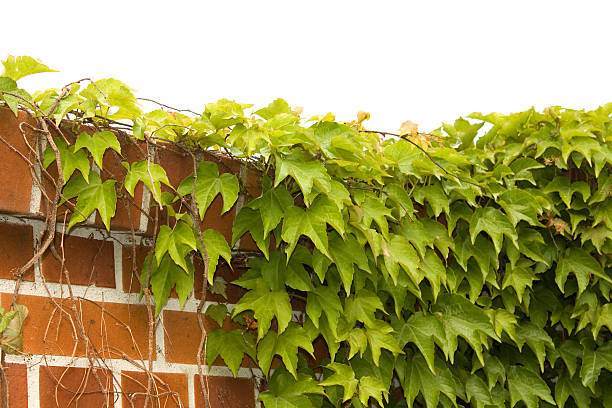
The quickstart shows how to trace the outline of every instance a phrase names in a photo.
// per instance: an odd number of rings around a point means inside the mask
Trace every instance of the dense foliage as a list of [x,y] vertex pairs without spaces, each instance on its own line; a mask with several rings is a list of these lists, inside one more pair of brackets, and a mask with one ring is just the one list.
[[[215,149],[242,160],[261,174],[262,193],[245,201],[235,219],[232,244],[249,232],[262,254],[249,260],[247,272],[235,284],[247,290],[230,315],[245,328],[236,331],[216,330],[208,333],[207,356],[209,363],[220,355],[235,374],[245,354],[250,356],[268,377],[274,356],[282,360],[260,397],[266,407],[457,406],[612,406],[612,307],[610,303],[612,272],[612,103],[591,111],[550,108],[510,114],[472,114],[425,135],[409,122],[397,136],[364,130],[365,113],[352,123],[338,123],[331,114],[305,120],[281,98],[259,110],[226,99],[207,105],[203,114],[189,115],[161,110],[143,112],[129,87],[112,78],[29,95],[14,83],[22,75],[49,70],[38,62],[25,58],[7,60],[0,84],[2,100],[15,111],[20,106],[41,115],[110,127],[116,122],[131,124],[134,138],[156,144],[166,139],[194,151]],[[200,161],[196,173],[164,193],[160,186],[170,184],[163,168],[146,160],[126,165],[125,182],[103,181],[91,168],[90,156],[99,168],[106,149],[121,150],[113,132],[104,131],[91,135],[81,134],[73,145],[55,139],[61,158],[65,199],[77,198],[70,227],[97,211],[107,227],[115,211],[117,194],[132,194],[140,181],[150,189],[156,205],[167,207],[170,222],[161,224],[154,247],[143,271],[143,281],[149,278],[159,313],[173,287],[183,302],[194,288],[193,255],[208,260],[208,281],[213,291],[224,285],[214,278],[220,256],[230,263],[230,247],[216,230],[198,232],[188,203],[201,220],[213,199],[221,194],[224,212],[233,206],[243,185],[234,174],[220,174],[215,162]],[[319,336],[327,347],[328,357],[314,368],[307,358]],[[292,299],[305,300],[305,313],[292,319]],[[228,310],[217,305],[206,312],[221,323]],[[45,166],[57,160],[50,147],[45,156]]]

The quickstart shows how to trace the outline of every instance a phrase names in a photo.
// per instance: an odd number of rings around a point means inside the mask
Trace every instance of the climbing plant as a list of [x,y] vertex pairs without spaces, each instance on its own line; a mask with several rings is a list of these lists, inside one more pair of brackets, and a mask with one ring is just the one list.
[[[247,290],[230,314],[242,329],[209,331],[206,336],[206,358],[210,364],[220,355],[235,376],[244,357],[254,360],[268,381],[259,397],[266,407],[459,406],[612,406],[612,308],[610,304],[612,273],[612,103],[591,111],[553,107],[510,114],[473,114],[428,133],[420,133],[415,124],[407,121],[397,133],[367,130],[364,124],[370,115],[361,112],[353,123],[338,122],[332,114],[307,119],[280,98],[260,109],[225,99],[207,105],[202,113],[160,109],[145,113],[130,88],[115,79],[85,80],[30,95],[14,82],[24,76],[50,69],[29,57],[8,57],[0,83],[0,97],[16,114],[19,108],[56,125],[66,119],[98,129],[92,134],[80,133],[74,142],[50,137],[42,165],[58,164],[59,205],[68,199],[74,203],[68,229],[97,212],[107,228],[116,211],[117,195],[132,195],[140,182],[151,191],[152,206],[165,209],[167,216],[155,220],[155,239],[141,273],[145,296],[150,288],[158,315],[174,287],[182,304],[194,289],[194,256],[203,259],[207,290],[221,292],[225,284],[214,276],[220,262],[232,263],[231,247],[249,235],[260,250],[247,261],[247,271],[233,284]],[[122,152],[115,131],[128,129],[134,142],[177,147],[193,156],[193,173],[178,185],[171,185],[164,168],[150,159],[126,163],[123,182],[99,177],[106,151]],[[213,198],[222,197],[224,214],[234,206],[245,181],[232,173],[220,173],[216,162],[195,160],[198,154],[215,150],[242,161],[259,179],[235,217],[231,246],[216,230],[199,228]],[[224,305],[209,307],[206,313],[221,324],[229,313]],[[325,346],[325,353],[313,361],[315,341]],[[292,314],[292,302],[303,305],[303,313]]]

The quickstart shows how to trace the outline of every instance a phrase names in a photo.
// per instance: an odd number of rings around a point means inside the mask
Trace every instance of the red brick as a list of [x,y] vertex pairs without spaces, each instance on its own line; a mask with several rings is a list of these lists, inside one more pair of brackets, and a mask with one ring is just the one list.
[[313,342],[314,354],[314,358],[309,354],[301,350],[300,351],[306,358],[308,362],[309,367],[313,368],[316,367],[320,367],[323,360],[329,357],[329,352],[327,346],[327,344],[323,338],[324,337],[318,336]]
[[180,182],[188,176],[193,173],[193,164],[191,156],[177,147],[171,146],[173,145],[162,144],[163,147],[157,147],[155,154],[155,162],[161,165],[165,170],[171,184],[174,188],[178,188]]
[[247,194],[247,198],[254,198],[260,196],[262,192],[261,180],[262,176],[262,172],[250,165],[247,165],[246,172],[245,182],[245,186]]
[[[155,386],[152,390],[153,397],[150,406],[167,408],[176,407],[187,407],[189,403],[188,400],[188,390],[187,375],[179,373],[159,373],[155,372]],[[144,407],[145,398],[144,394],[147,392],[148,376],[143,372],[127,371],[123,371],[121,377],[121,384],[123,395],[123,406],[137,408]]]
[[[84,300],[77,301],[76,308],[84,329],[94,346],[105,357],[121,357],[120,351],[132,358],[138,359],[146,358],[148,351],[148,325],[147,312],[145,306],[114,303],[95,303]],[[39,354],[72,355],[75,343],[72,325],[69,320],[68,315],[74,319],[69,299],[55,299],[66,313],[62,313],[49,298],[25,295],[20,295],[17,302],[26,306],[30,313],[23,326],[23,352],[27,354]],[[85,354],[84,342],[80,340],[76,352],[77,357]],[[2,304],[8,306],[12,296],[11,294],[2,294]],[[104,307],[104,314],[100,309]]]
[[[28,262],[34,254],[33,241],[33,234],[32,227],[27,225],[0,223],[0,254],[2,254],[2,260],[0,263],[0,278],[10,279],[14,279],[18,269]],[[23,277],[27,280],[33,280],[33,268],[30,268]]]
[[113,402],[112,385],[113,380],[109,372],[101,369],[94,369],[102,385],[102,389],[96,379],[93,369],[71,367],[41,366],[39,369],[39,381],[40,403],[40,407],[56,407],[60,408],[81,407],[85,408],[94,407],[114,406]]
[[[115,288],[114,261],[114,251],[112,242],[91,239],[67,235],[63,235],[64,260],[64,265],[69,274],[71,283],[81,285],[95,284],[97,286]],[[49,249],[42,258],[42,271],[46,280],[53,282],[67,282],[61,271],[61,264]],[[55,247],[59,256],[63,256],[61,244],[62,238],[59,234],[55,239]]]
[[[20,156],[9,148],[5,143],[0,141],[0,195],[0,211],[20,213],[30,213],[30,195],[33,182],[29,166]],[[33,162],[33,156],[27,146],[19,129],[19,123],[25,122],[37,128],[37,123],[26,112],[20,111],[17,118],[8,108],[0,108],[0,136],[14,148]],[[28,141],[35,149],[35,137],[32,131],[25,128]]]
[[202,231],[211,228],[221,233],[229,244],[231,244],[233,223],[236,215],[236,206],[234,205],[230,210],[223,214],[221,214],[223,207],[222,197],[219,194],[211,203],[205,214],[204,220],[201,223]]
[[5,367],[5,374],[7,378],[9,390],[9,408],[28,408],[27,396],[28,394],[27,381],[27,370],[26,365],[22,364],[8,363]]
[[122,262],[123,288],[124,292],[131,293],[136,293],[140,291],[139,277],[146,257],[151,250],[149,247],[136,246],[136,261],[135,266],[137,275],[134,274],[133,252],[132,245],[122,246]]
[[[57,164],[53,161],[46,170],[48,175],[43,172],[42,181],[43,189],[47,196],[52,200],[55,196],[56,191],[49,177],[50,175],[57,184],[58,178]],[[57,208],[57,222],[68,222],[72,212],[71,208],[76,204],[76,198],[69,200],[72,205],[64,204]],[[67,123],[61,125],[62,136],[71,144],[75,143],[77,137],[72,128]],[[49,203],[44,194],[43,193],[39,212],[46,215],[50,212]],[[53,138],[62,137],[55,127],[50,126],[49,129]],[[68,182],[68,180],[64,180],[64,184]],[[75,170],[76,174],[81,171]]]
[[[200,342],[201,334],[197,320],[196,313],[176,311],[164,311],[164,324],[166,360],[170,362],[193,364],[197,364],[197,354]],[[204,324],[206,331],[211,331],[219,328],[217,323],[203,315]],[[243,327],[231,321],[228,316],[223,325],[223,329],[228,330],[236,329]],[[242,365],[246,367],[256,367],[255,363],[246,355],[243,360]],[[213,365],[224,366],[223,360],[219,357],[215,361]]]
[[[42,181],[43,190],[51,200],[55,198],[55,188],[49,177],[50,175],[53,179],[53,181],[57,183],[58,179],[58,173],[56,164],[54,161],[46,170],[48,174],[43,174]],[[76,203],[76,198],[69,200],[70,206],[66,203],[56,208],[56,218],[58,223],[65,223],[67,227],[72,211],[72,209]],[[50,203],[46,198],[44,193],[41,198],[39,213],[46,215],[50,214]]]
[[[238,378],[215,376],[208,376],[205,380],[207,384],[208,396],[210,404],[210,408],[255,408],[254,381],[252,378]],[[195,375],[194,378],[196,408],[205,408],[203,395],[199,375]]]

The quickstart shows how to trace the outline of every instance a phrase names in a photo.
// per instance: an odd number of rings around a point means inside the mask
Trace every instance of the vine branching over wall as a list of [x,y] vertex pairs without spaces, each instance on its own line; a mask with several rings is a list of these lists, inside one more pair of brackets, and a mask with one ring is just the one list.
[[[425,135],[409,122],[397,133],[371,131],[363,126],[369,115],[361,113],[355,122],[340,123],[330,114],[305,120],[281,98],[261,109],[227,100],[207,104],[203,114],[169,107],[145,113],[129,87],[114,79],[84,80],[29,96],[15,81],[26,75],[49,70],[34,59],[10,57],[0,80],[0,98],[15,112],[23,108],[39,119],[48,147],[39,159],[44,169],[55,164],[59,170],[53,204],[70,203],[68,230],[97,212],[108,229],[120,195],[130,197],[141,182],[152,192],[154,243],[140,274],[151,330],[173,287],[183,303],[194,289],[193,256],[201,258],[206,268],[199,317],[208,291],[224,286],[214,277],[219,262],[232,263],[231,246],[250,235],[260,252],[248,260],[248,270],[234,284],[247,290],[230,315],[243,329],[205,331],[201,320],[202,341],[198,361],[205,356],[210,365],[219,355],[235,375],[245,355],[258,364],[268,381],[259,397],[266,407],[459,406],[612,406],[612,308],[609,303],[612,279],[612,103],[589,112],[551,107],[542,112],[531,110],[508,115],[475,113]],[[251,188],[235,219],[231,245],[216,231],[199,227],[213,199],[220,195],[227,213],[247,186],[233,173],[220,173],[217,162],[196,159],[216,152],[243,162],[259,177],[260,190]],[[165,147],[186,151],[193,164],[193,175],[172,186],[163,167],[152,161],[149,152]],[[144,146],[142,160],[130,163],[124,159],[116,133],[125,131]],[[123,181],[105,177],[102,155],[113,150],[125,169]],[[68,118],[76,130],[81,124],[96,130],[70,140],[59,127]],[[207,308],[207,315],[221,323],[229,313],[224,304]],[[292,299],[305,302],[302,319],[292,319]],[[312,364],[315,341],[323,342],[327,355]],[[52,241],[56,219],[48,217],[47,240]],[[270,375],[272,360],[277,355],[283,363]],[[149,390],[155,383],[150,373]]]

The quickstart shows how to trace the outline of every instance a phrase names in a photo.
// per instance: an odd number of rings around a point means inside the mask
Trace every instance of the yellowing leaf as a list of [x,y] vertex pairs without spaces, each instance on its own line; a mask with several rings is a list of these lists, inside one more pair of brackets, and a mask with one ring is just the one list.
[[416,135],[418,132],[418,125],[415,123],[409,120],[403,122],[400,127],[399,130],[399,134],[401,135],[405,135],[409,134],[412,135]]

